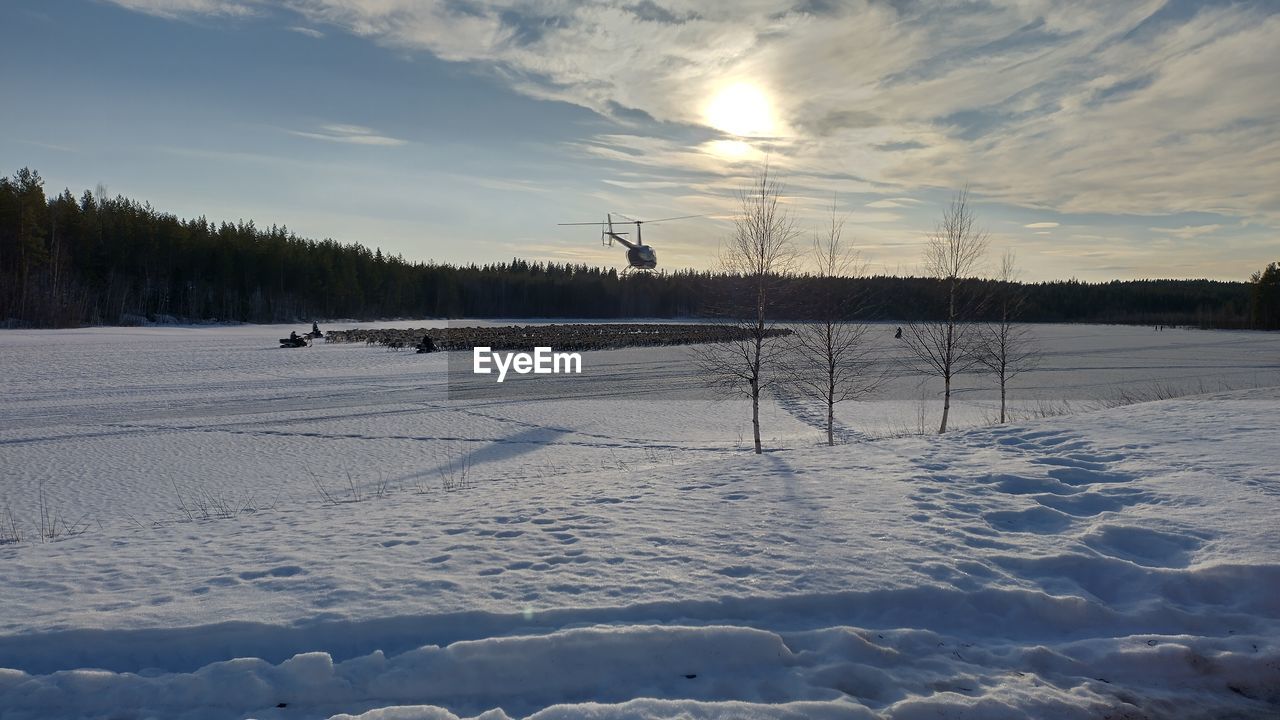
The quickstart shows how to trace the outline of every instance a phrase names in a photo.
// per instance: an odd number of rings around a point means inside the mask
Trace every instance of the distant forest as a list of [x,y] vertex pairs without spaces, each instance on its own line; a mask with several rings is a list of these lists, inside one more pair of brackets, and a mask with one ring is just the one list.
[[[300,238],[282,227],[259,228],[251,221],[213,223],[203,217],[184,220],[123,196],[111,198],[85,191],[78,199],[69,191],[47,198],[39,173],[23,168],[11,178],[0,178],[0,326],[48,327],[176,321],[292,322],[329,319],[442,318],[562,318],[696,317],[710,312],[710,301],[735,283],[731,276],[710,272],[679,271],[623,276],[613,269],[513,259],[510,263],[459,265],[413,262],[356,244]],[[1027,302],[1023,317],[1026,321],[1167,324],[1238,328],[1280,328],[1280,272],[1273,263],[1246,283],[1203,280],[1149,280],[1088,283],[1073,280],[1026,284]],[[838,280],[850,293],[873,299],[856,319],[914,320],[937,316],[943,308],[940,282],[928,278],[878,276]],[[804,299],[819,279],[801,275],[785,278],[780,317],[804,318]],[[988,281],[974,279],[969,289],[980,292]]]

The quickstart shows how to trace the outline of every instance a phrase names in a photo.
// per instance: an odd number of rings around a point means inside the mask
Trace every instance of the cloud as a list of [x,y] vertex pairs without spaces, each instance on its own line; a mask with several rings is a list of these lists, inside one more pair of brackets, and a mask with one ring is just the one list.
[[[769,0],[611,0],[589,3],[547,0],[280,0],[307,25],[358,35],[392,48],[426,51],[445,60],[483,65],[514,89],[531,97],[572,103],[624,121],[633,139],[616,134],[583,139],[572,150],[616,168],[696,180],[690,187],[713,190],[733,189],[765,153],[798,193],[866,191],[891,197],[867,205],[878,210],[903,207],[902,195],[968,185],[978,199],[1058,212],[1159,215],[1206,211],[1274,227],[1280,223],[1280,93],[1274,92],[1274,68],[1280,66],[1280,15],[1271,4],[1090,0],[943,0],[928,4],[882,0],[798,3],[788,10]],[[778,121],[777,138],[747,140],[723,136],[706,127],[705,104],[717,90],[738,82],[753,83],[769,97]],[[158,15],[254,13],[257,0],[113,0],[127,7]],[[373,134],[326,131],[299,135],[340,142],[387,145],[403,142]]]
[[29,145],[59,152],[70,153],[79,152],[76,148],[70,146],[32,140],[19,140],[21,143]]
[[1222,224],[1207,224],[1209,225],[1187,226],[1175,228],[1153,227],[1148,229],[1154,232],[1175,237],[1179,239],[1187,240],[1214,233],[1223,228]]
[[396,146],[405,145],[408,141],[378,134],[372,129],[356,125],[336,124],[322,125],[318,131],[308,131],[288,130],[289,133],[297,136],[321,140],[361,145],[378,146]]
[[451,173],[446,176],[454,180],[472,184],[492,190],[507,192],[534,193],[551,193],[553,189],[543,184],[528,180],[506,179]]
[[127,9],[171,19],[194,15],[238,17],[247,17],[259,14],[258,3],[251,0],[108,0]]
[[1028,224],[1023,227],[1030,229],[1035,229],[1054,228],[1059,227],[1059,223],[1055,222],[1037,222]]
[[867,203],[865,207],[882,209],[895,208],[902,208],[920,204],[921,201],[913,198],[899,197],[878,200]]
[[[1249,215],[1280,212],[1280,187],[1275,173],[1280,164],[1280,96],[1266,88],[1280,52],[1274,38],[1280,30],[1280,16],[1261,16],[1247,5],[1204,9],[1184,24],[1119,23],[1133,38],[1109,38],[1094,57],[1071,57],[1077,76],[1062,77],[1052,72],[1002,106],[1027,110],[1006,120],[996,131],[968,144],[948,138],[949,148],[908,160],[893,170],[894,176],[917,183],[945,183],[968,177],[983,195],[1065,211],[1150,214],[1202,211]],[[1108,93],[1118,85],[1128,88],[1122,93]]]
[[317,39],[321,39],[326,37],[324,33],[316,29],[300,26],[290,26],[286,29],[290,31],[311,37]]
[[876,223],[891,223],[902,219],[902,216],[894,213],[882,212],[850,212],[843,215],[847,222],[855,224]]
[[773,100],[790,144],[779,153],[815,175],[854,166],[867,177],[908,189],[969,184],[982,196],[1073,212],[1168,213],[1195,210],[1249,214],[1280,207],[1280,136],[1274,118],[1280,115],[1280,94],[1270,91],[1271,69],[1280,63],[1280,20],[1255,5],[1207,6],[1188,17],[1166,16],[1164,0],[1134,2],[1011,0],[988,3],[943,2],[930,10],[867,0],[779,12],[775,2],[714,0],[696,5],[672,2],[574,4],[557,0],[427,3],[405,0],[290,0],[287,4],[312,22],[330,24],[389,45],[424,49],[448,60],[487,63],[502,72],[515,89],[536,97],[566,101],[608,113],[613,106],[631,107],[661,122],[702,125],[702,105],[714,89],[745,80],[760,86]]

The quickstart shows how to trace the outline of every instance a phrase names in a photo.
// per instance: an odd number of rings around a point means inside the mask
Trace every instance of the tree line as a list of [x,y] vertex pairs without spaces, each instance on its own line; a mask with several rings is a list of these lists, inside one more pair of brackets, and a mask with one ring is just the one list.
[[[613,269],[580,264],[524,261],[460,265],[412,261],[358,244],[302,238],[282,226],[258,227],[253,221],[213,222],[204,217],[181,219],[137,200],[85,190],[78,198],[69,190],[47,197],[40,173],[26,168],[0,180],[0,324],[11,327],[61,327],[165,321],[287,322],[329,318],[456,317],[670,318],[703,316],[741,278],[724,269],[624,275]],[[1274,264],[1246,283],[1203,280],[1153,280],[1089,283],[1073,280],[1026,284],[1022,317],[1027,321],[1189,324],[1205,327],[1280,328],[1280,273]],[[936,278],[883,276],[839,277],[791,273],[777,279],[777,316],[802,319],[814,291],[874,297],[876,302],[857,305],[850,319],[926,320],[946,313],[946,292]],[[962,277],[959,284],[974,290],[995,281]]]

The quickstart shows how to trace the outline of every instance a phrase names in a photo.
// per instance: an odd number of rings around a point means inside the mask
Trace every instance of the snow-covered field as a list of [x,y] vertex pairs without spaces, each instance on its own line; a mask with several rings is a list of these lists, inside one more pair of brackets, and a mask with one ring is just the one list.
[[[937,423],[936,387],[901,372],[875,400],[841,409],[843,446],[822,447],[814,409],[794,397],[771,398],[764,410],[765,456],[747,453],[751,429],[745,406],[682,391],[693,370],[679,347],[586,354],[590,372],[550,399],[450,401],[444,358],[356,346],[274,347],[288,326],[2,331],[0,356],[0,539],[24,537],[0,546],[0,669],[0,718],[445,718],[458,717],[727,718],[1247,718],[1280,716],[1280,388],[1280,335],[1088,326],[1040,326],[1047,359],[1015,384],[1022,421],[989,427],[993,395],[980,378],[966,379],[959,396],[959,431],[940,438],[905,434]],[[1208,394],[1107,409],[1121,394],[1164,395],[1173,390]],[[58,525],[53,542],[40,542],[41,519]]]

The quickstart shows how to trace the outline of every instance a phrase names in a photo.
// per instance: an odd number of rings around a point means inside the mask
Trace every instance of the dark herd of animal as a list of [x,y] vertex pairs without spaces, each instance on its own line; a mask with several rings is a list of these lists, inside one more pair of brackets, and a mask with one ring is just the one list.
[[[727,342],[748,339],[751,333],[745,328],[732,326],[683,324],[564,324],[520,326],[332,330],[323,335],[327,343],[364,343],[368,346],[381,346],[391,349],[423,349],[424,339],[429,336],[431,349],[440,351],[461,350],[468,351],[475,347],[488,347],[494,350],[528,350],[540,346],[550,347],[557,351],[579,351],[613,349],[642,346],[663,346]],[[789,329],[769,329],[767,334],[774,336],[790,334]]]

